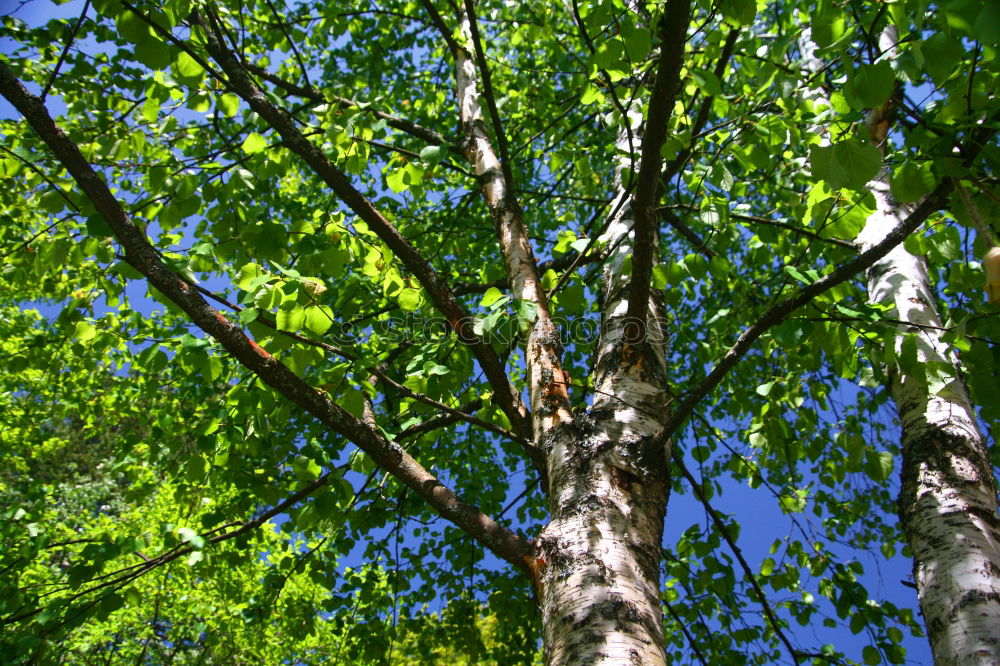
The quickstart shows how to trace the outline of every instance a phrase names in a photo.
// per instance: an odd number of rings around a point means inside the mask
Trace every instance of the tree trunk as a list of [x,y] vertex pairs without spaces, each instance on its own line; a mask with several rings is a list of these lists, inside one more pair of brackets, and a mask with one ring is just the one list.
[[[664,664],[659,568],[664,516],[669,486],[669,446],[654,437],[664,421],[666,396],[665,329],[661,303],[651,297],[645,324],[646,338],[636,343],[626,342],[627,333],[637,328],[626,316],[630,278],[624,271],[625,260],[632,252],[633,224],[631,196],[622,185],[622,167],[618,166],[617,193],[605,239],[614,250],[605,268],[601,332],[594,372],[595,396],[592,409],[554,430],[545,443],[550,487],[550,521],[538,538],[537,575],[546,664]],[[631,113],[633,151],[638,151],[638,129],[641,114]],[[628,132],[623,131],[617,140],[623,153],[629,150]]]
[[[996,486],[984,441],[956,360],[942,337],[943,330],[929,282],[926,261],[898,246],[868,271],[868,288],[871,301],[893,305],[899,324],[891,341],[898,357],[911,352],[907,347],[915,346],[916,358],[912,366],[890,373],[889,386],[897,407],[902,431],[902,481],[899,502],[901,522],[913,552],[914,574],[920,603],[936,664],[1000,664],[1000,522],[997,517]],[[866,250],[897,223],[902,210],[891,198],[885,172],[872,189],[878,205],[858,240]],[[927,380],[941,387],[934,392]]]
[[[912,255],[900,244],[868,270],[868,291],[871,302],[890,305],[899,324],[885,346],[892,346],[900,363],[889,374],[889,386],[898,411],[901,428],[902,467],[899,506],[901,522],[913,552],[913,573],[936,665],[1000,664],[1000,521],[997,517],[996,485],[984,440],[954,353],[945,342],[925,259]],[[910,211],[893,200],[888,183],[888,169],[884,166],[871,187],[877,206],[858,238],[862,252],[881,240]],[[886,139],[888,120],[876,109],[867,118],[872,140],[880,144]],[[882,35],[881,46],[884,53],[895,49],[896,33],[891,26]]]

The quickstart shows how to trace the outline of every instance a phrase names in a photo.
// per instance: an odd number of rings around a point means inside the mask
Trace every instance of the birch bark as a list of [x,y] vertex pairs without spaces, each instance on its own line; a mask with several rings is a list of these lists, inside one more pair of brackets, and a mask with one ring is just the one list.
[[[658,443],[654,436],[664,421],[666,328],[660,315],[663,306],[652,297],[646,321],[646,338],[636,343],[626,341],[629,279],[624,270],[625,259],[632,253],[634,220],[629,195],[622,180],[627,161],[617,169],[614,212],[604,239],[613,250],[604,273],[602,326],[595,371],[595,399],[587,414],[578,414],[572,423],[554,430],[545,442],[551,489],[549,503],[551,520],[538,538],[538,585],[547,664],[664,664],[659,567],[664,514],[668,495],[669,444]],[[642,113],[629,111],[634,145],[637,141]],[[617,139],[623,154],[628,151],[628,132],[623,130]]]
[[[983,665],[1000,663],[1000,521],[997,517],[996,485],[984,440],[955,356],[943,338],[943,330],[924,257],[914,256],[899,244],[867,272],[869,300],[891,306],[898,324],[885,343],[902,357],[904,344],[916,346],[916,363],[906,369],[891,368],[888,386],[896,405],[901,427],[902,468],[899,504],[901,522],[913,552],[913,570],[921,609],[935,661],[939,665]],[[870,186],[877,205],[857,240],[862,252],[881,241],[910,211],[895,201],[890,193],[888,168],[884,165]],[[880,110],[873,110],[867,118],[872,140],[883,146],[889,120]],[[890,25],[882,35],[879,46],[889,56],[897,44],[896,32]],[[803,43],[808,68],[820,71],[811,43]],[[934,376],[937,391],[930,388],[927,377]]]

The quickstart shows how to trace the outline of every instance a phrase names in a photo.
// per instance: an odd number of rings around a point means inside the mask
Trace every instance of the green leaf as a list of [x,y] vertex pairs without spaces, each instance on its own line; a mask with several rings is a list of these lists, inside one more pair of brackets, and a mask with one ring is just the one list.
[[622,20],[619,25],[620,35],[624,49],[628,60],[633,63],[638,63],[643,61],[649,53],[652,47],[652,40],[649,31],[642,27],[636,26],[634,21],[626,20]]
[[1000,44],[1000,3],[993,1],[988,1],[983,3],[982,8],[977,18],[975,25],[975,33],[977,37],[983,44],[996,46]]
[[718,96],[722,95],[722,89],[720,80],[713,72],[706,70],[693,69],[690,73],[692,77],[705,94],[712,96]]
[[834,10],[830,6],[817,3],[817,10],[812,14],[810,22],[812,39],[819,48],[826,48],[840,40],[845,35],[847,22],[844,13]]
[[432,165],[436,165],[448,155],[449,151],[448,147],[440,145],[431,145],[423,148],[420,152],[420,156],[422,160]]
[[236,277],[238,287],[243,290],[248,291],[254,286],[259,286],[259,279],[268,275],[263,268],[255,263],[250,263],[242,266],[239,270]]
[[766,397],[770,394],[776,383],[777,382],[772,381],[764,384],[759,385],[755,390],[757,394],[763,397]]
[[326,306],[309,306],[304,309],[304,325],[310,331],[318,335],[323,335],[329,330],[336,318],[334,314],[330,308]]
[[298,480],[304,482],[309,482],[315,480],[322,472],[322,467],[309,457],[300,454],[295,459],[292,466],[293,472]]
[[151,35],[137,42],[133,52],[137,60],[151,69],[156,70],[162,70],[167,68],[175,59],[177,53],[177,49],[164,43],[154,36]]
[[870,645],[865,645],[862,651],[863,663],[869,666],[876,666],[882,663],[881,655],[878,649]]
[[666,288],[669,283],[669,266],[666,264],[657,264],[652,271],[653,285],[655,289],[662,290]]
[[786,513],[798,513],[804,511],[807,505],[807,501],[808,493],[806,489],[794,489],[791,494],[784,494],[780,496],[779,501],[782,510]]
[[409,183],[407,178],[406,180],[406,172],[402,169],[395,169],[386,174],[386,181],[387,185],[393,192],[398,193],[405,191],[409,188]]
[[684,257],[683,264],[691,276],[696,280],[702,279],[708,273],[708,262],[701,254],[690,253]]
[[246,153],[250,155],[258,153],[264,150],[267,146],[267,141],[263,136],[255,132],[252,132],[246,137],[241,145],[241,149]]
[[489,287],[480,300],[480,306],[487,307],[493,306],[496,303],[502,299],[507,300],[502,291],[494,287]]
[[96,237],[108,237],[114,235],[112,230],[102,215],[96,214],[87,217],[86,222],[86,227],[89,234]]
[[746,26],[752,24],[756,16],[756,0],[719,0],[719,8],[723,16],[726,20],[739,26]]
[[890,183],[892,196],[899,203],[909,203],[918,201],[931,192],[937,183],[929,162],[921,165],[910,162],[905,162],[893,171]]
[[302,328],[305,322],[305,309],[301,307],[293,307],[290,309],[279,309],[276,316],[276,325],[279,330],[294,332]]
[[230,118],[235,116],[238,111],[240,102],[239,96],[233,93],[225,93],[218,98],[218,106],[223,115]]
[[804,284],[809,285],[814,283],[819,279],[819,275],[815,269],[809,269],[804,273],[794,266],[786,265],[784,268],[785,272],[798,281]]
[[874,146],[852,139],[828,146],[810,145],[810,162],[813,175],[823,180],[833,189],[847,188],[854,190],[863,190],[870,180],[876,176],[882,164],[881,154]]
[[532,302],[516,299],[514,309],[520,319],[528,323],[533,323],[537,318],[537,305]]
[[118,15],[115,20],[118,31],[122,38],[129,42],[136,44],[147,40],[151,35],[151,28],[143,19],[130,11],[126,11]]
[[397,297],[397,301],[402,309],[409,312],[416,311],[422,303],[422,295],[420,290],[411,287],[407,287],[399,291]]
[[580,103],[584,105],[588,105],[596,103],[601,104],[606,98],[599,88],[592,84],[588,84],[584,89],[583,95],[581,96]]
[[451,371],[447,366],[441,365],[431,360],[424,362],[423,371],[426,376],[439,375],[445,375]]
[[845,89],[845,94],[849,103],[857,110],[880,108],[889,98],[895,85],[895,75],[888,60],[869,65],[862,65],[850,76]]
[[884,451],[882,452],[876,452],[872,449],[868,449],[865,454],[865,460],[863,468],[866,475],[874,481],[879,482],[883,482],[889,479],[894,468],[894,459],[892,453]]
[[97,334],[97,330],[91,323],[84,321],[80,321],[76,323],[72,336],[82,342],[87,342],[95,338]]
[[174,74],[181,82],[190,87],[194,88],[199,85],[205,73],[205,71],[199,63],[186,52],[180,51],[171,68]]

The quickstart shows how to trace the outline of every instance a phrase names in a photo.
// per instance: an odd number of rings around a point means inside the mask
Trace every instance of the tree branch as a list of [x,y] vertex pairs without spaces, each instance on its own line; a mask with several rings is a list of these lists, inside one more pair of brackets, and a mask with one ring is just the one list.
[[799,652],[794,648],[782,629],[761,586],[738,546],[733,539],[718,513],[707,499],[701,486],[687,468],[683,461],[679,450],[674,448],[673,463],[678,466],[682,474],[691,486],[696,497],[706,510],[717,530],[726,542],[738,561],[746,577],[757,594],[766,617],[773,630],[787,649],[795,664],[799,663]]
[[[505,269],[514,297],[533,306],[535,310],[525,345],[528,390],[531,406],[533,436],[538,441],[544,433],[559,423],[572,418],[568,393],[564,382],[561,357],[562,349],[558,331],[552,319],[547,298],[541,287],[536,263],[521,209],[514,196],[509,160],[498,160],[482,117],[481,96],[486,97],[502,153],[507,151],[496,107],[475,25],[467,3],[464,10],[457,6],[459,29],[464,39],[474,42],[480,58],[479,68],[486,90],[481,94],[478,88],[477,70],[468,51],[450,40],[455,63],[459,122],[465,134],[463,147],[466,157],[480,180],[482,195],[489,208],[504,261]],[[450,32],[430,0],[423,0],[424,7],[446,39],[451,39]]]
[[656,238],[656,218],[654,209],[660,190],[661,151],[680,82],[680,72],[690,15],[690,0],[668,0],[661,26],[660,60],[650,97],[642,140],[642,149],[635,193],[633,197],[634,236],[627,320],[638,325],[627,329],[630,338],[625,342],[637,342],[644,339]]
[[942,207],[953,187],[949,180],[938,186],[927,199],[879,243],[849,262],[836,269],[816,282],[806,286],[793,296],[769,308],[758,321],[745,330],[712,370],[696,387],[689,391],[661,429],[654,437],[656,441],[665,441],[678,430],[702,398],[714,389],[746,353],[755,341],[772,326],[784,320],[791,312],[808,303],[817,296],[865,271],[900,243],[922,223],[932,213]]
[[287,147],[302,158],[345,204],[367,224],[415,276],[429,295],[437,310],[443,314],[462,342],[468,346],[481,366],[497,397],[500,405],[519,434],[527,439],[532,438],[528,414],[495,351],[473,331],[472,320],[456,300],[447,283],[400,233],[321,151],[305,137],[286,113],[272,104],[266,96],[250,79],[247,72],[223,44],[214,30],[201,24],[205,28],[207,49],[229,78],[229,86],[237,94],[282,137]]
[[717,253],[707,246],[704,240],[700,237],[670,209],[666,207],[656,209],[660,213],[665,221],[698,250],[708,259],[713,259]]
[[477,65],[483,82],[482,94],[486,101],[494,131],[495,138],[500,155],[500,164],[507,187],[508,196],[513,196],[514,182],[511,170],[511,164],[508,152],[508,142],[502,126],[495,99],[490,73],[482,46],[474,6],[473,0],[465,0],[464,4],[469,20],[469,27],[475,53]]
[[243,365],[252,371],[266,384],[365,451],[378,466],[390,473],[428,502],[437,512],[464,530],[500,557],[522,571],[528,571],[525,558],[532,548],[529,542],[497,523],[444,486],[404,450],[366,426],[320,391],[310,386],[252,340],[237,326],[209,305],[196,290],[167,267],[111,191],[103,177],[93,170],[78,148],[54,122],[41,101],[25,89],[4,64],[0,61],[0,93],[15,107],[49,147],[107,223],[123,248],[128,262],[189,316],[192,322],[214,338]]

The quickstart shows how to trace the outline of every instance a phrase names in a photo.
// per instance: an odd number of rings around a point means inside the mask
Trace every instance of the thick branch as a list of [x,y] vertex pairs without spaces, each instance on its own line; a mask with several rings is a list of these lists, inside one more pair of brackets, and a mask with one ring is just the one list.
[[218,341],[225,349],[269,386],[365,451],[379,467],[389,472],[423,498],[440,514],[460,527],[500,557],[522,570],[527,570],[524,558],[532,547],[527,541],[497,523],[444,486],[400,447],[366,426],[323,393],[310,386],[244,334],[243,330],[209,305],[197,290],[167,267],[111,191],[102,176],[95,172],[74,143],[58,128],[39,99],[27,91],[15,78],[4,63],[0,62],[0,92],[21,114],[49,147],[107,223],[124,250],[127,261],[147,278],[151,284],[184,311],[196,325]]
[[638,324],[630,333],[639,337],[628,342],[636,342],[644,338],[656,237],[656,217],[654,209],[660,189],[661,151],[680,82],[680,72],[690,15],[690,0],[668,0],[661,26],[660,59],[650,98],[644,129],[639,170],[633,202],[634,220],[634,240],[632,256],[632,268],[627,315],[628,321]]
[[245,69],[225,47],[212,29],[206,29],[208,51],[229,78],[229,86],[262,118],[281,136],[287,147],[301,157],[344,203],[368,225],[414,275],[427,292],[438,311],[444,315],[462,342],[468,346],[479,363],[497,396],[499,404],[520,435],[531,440],[532,435],[526,411],[511,383],[496,352],[473,331],[472,320],[456,300],[447,283],[400,233],[321,151],[306,138],[287,114],[270,102],[266,95],[251,81]]
[[[479,92],[477,70],[468,51],[455,45],[452,49],[455,60],[459,122],[465,134],[463,147],[467,158],[480,180],[482,195],[489,208],[497,235],[511,289],[515,298],[534,305],[535,317],[530,326],[525,347],[528,391],[531,403],[532,429],[535,439],[559,423],[572,418],[561,361],[562,348],[558,331],[551,317],[548,301],[540,283],[538,270],[520,206],[513,194],[509,161],[502,164],[497,158],[482,115],[481,97],[485,97],[493,115],[494,126],[503,150],[502,133],[491,87]],[[460,9],[458,19],[462,38],[476,43],[477,53],[481,53],[471,14]],[[447,34],[447,28],[429,0],[424,0],[424,5],[438,29]],[[480,58],[480,70],[486,86],[485,58]]]

